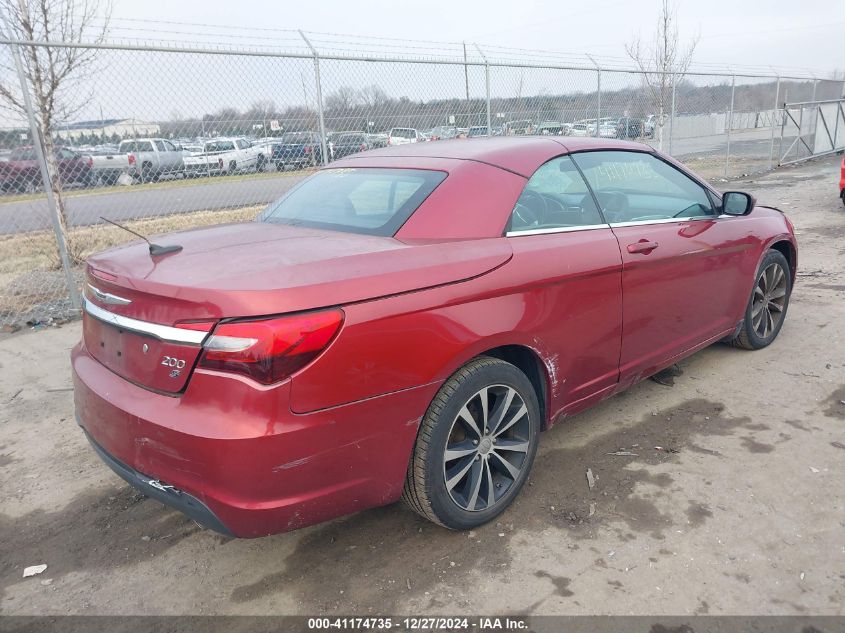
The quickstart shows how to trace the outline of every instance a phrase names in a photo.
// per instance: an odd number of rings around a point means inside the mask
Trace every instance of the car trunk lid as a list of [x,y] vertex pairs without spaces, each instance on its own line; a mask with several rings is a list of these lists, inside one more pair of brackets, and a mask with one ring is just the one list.
[[89,259],[84,326],[85,344],[91,354],[115,373],[142,386],[173,394],[183,389],[200,352],[202,340],[215,322],[225,318],[265,316],[336,306],[457,282],[480,275],[505,263],[512,256],[507,240],[496,238],[446,242],[433,241],[410,244],[391,238],[257,222],[198,229],[154,239],[160,245],[180,244],[183,251],[154,259],[144,243],[127,244]]

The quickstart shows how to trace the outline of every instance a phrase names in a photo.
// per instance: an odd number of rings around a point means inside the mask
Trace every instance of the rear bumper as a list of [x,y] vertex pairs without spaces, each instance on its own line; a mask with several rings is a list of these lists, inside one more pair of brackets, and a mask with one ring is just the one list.
[[[427,385],[308,414],[293,414],[289,405],[290,381],[268,388],[234,376],[196,370],[183,394],[175,396],[154,393],[124,380],[93,359],[81,342],[72,352],[76,417],[99,454],[119,475],[149,495],[179,509],[213,529],[240,537],[256,537],[295,529],[399,499],[419,422],[439,385]],[[150,480],[179,490],[178,500],[149,484]]]
[[[197,498],[185,492],[169,486],[164,486],[156,480],[137,471],[116,459],[102,447],[85,431],[83,426],[83,432],[97,454],[114,472],[128,483],[142,492],[147,496],[158,500],[182,512],[202,525],[227,536],[233,535],[214,513]],[[77,416],[77,421],[81,427],[81,422]]]

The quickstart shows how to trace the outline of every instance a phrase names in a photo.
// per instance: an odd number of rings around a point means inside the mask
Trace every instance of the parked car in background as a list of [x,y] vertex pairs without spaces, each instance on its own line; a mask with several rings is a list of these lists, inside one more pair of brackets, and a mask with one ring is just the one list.
[[343,132],[332,135],[331,143],[332,145],[332,159],[334,160],[372,148],[367,134],[363,132],[358,132],[352,131],[350,132]]
[[[30,192],[44,186],[39,165],[34,148],[30,146],[16,148],[11,151],[6,161],[0,161],[0,187],[3,191]],[[63,147],[55,147],[54,152],[61,182],[65,184],[78,184],[86,187],[94,184],[94,180],[91,167],[93,162],[91,156],[82,156],[71,150]]]
[[380,148],[388,146],[388,133],[371,133],[367,134],[369,143],[374,148]]
[[524,119],[522,120],[515,120],[506,122],[503,126],[503,133],[506,135],[527,135],[533,132],[532,120],[528,119]]
[[183,152],[169,140],[161,138],[141,138],[122,141],[114,153],[93,153],[93,170],[96,178],[106,184],[114,184],[121,174],[125,173],[144,182],[152,182],[164,175],[176,175],[184,173]]
[[576,122],[570,126],[567,135],[572,136],[578,137],[582,137],[591,136],[590,130],[588,124],[580,122]]
[[641,119],[629,117],[621,117],[616,121],[617,137],[623,139],[632,139],[641,138],[643,135],[643,122]]
[[301,131],[297,132],[286,132],[280,138],[278,143],[273,145],[272,160],[277,169],[281,171],[290,165],[301,168],[322,164],[322,146],[319,134],[308,131]]
[[425,136],[415,128],[392,128],[388,136],[388,145],[392,146],[425,141]]
[[535,129],[535,135],[554,135],[556,136],[565,135],[571,125],[554,121],[546,121],[540,123]]
[[187,176],[194,177],[205,175],[229,175],[252,168],[258,169],[263,159],[258,158],[263,155],[247,140],[242,138],[219,138],[204,141],[201,153],[184,157],[184,169]]
[[[618,133],[617,128],[615,121],[608,121],[600,123],[598,131],[598,136],[601,138],[610,138],[608,139],[617,138]],[[592,128],[595,130],[595,127]]]
[[458,131],[455,126],[438,126],[431,129],[429,136],[430,140],[449,140],[457,137]]
[[483,125],[481,126],[472,126],[468,129],[467,138],[484,137],[489,135],[487,125]]
[[265,138],[251,141],[251,146],[258,154],[256,166],[256,171],[259,172],[263,171],[271,164],[273,147],[278,141],[278,139],[272,138]]
[[93,256],[87,262],[81,340],[71,352],[76,419],[97,454],[132,486],[222,533],[247,538],[296,529],[403,498],[420,515],[447,528],[468,530],[495,519],[513,502],[530,475],[542,431],[720,340],[753,351],[774,343],[785,321],[797,262],[795,232],[784,214],[739,191],[721,193],[674,161],[647,146],[625,141],[529,137],[443,142],[377,150],[338,161],[298,184],[251,222],[203,228],[157,237],[157,243],[181,249],[158,257],[141,240]]

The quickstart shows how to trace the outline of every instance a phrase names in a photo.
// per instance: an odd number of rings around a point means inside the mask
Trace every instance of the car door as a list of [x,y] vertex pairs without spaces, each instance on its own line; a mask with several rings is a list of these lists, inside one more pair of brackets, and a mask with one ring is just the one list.
[[686,353],[720,337],[735,327],[737,315],[747,299],[748,280],[739,272],[747,267],[747,258],[754,257],[752,238],[738,236],[732,217],[719,217],[711,195],[704,186],[678,168],[652,153],[635,151],[594,151],[575,154],[573,158],[582,170],[618,240],[623,262],[623,337],[620,361],[621,382],[633,381],[653,373]]
[[238,139],[236,142],[240,156],[239,162],[245,166],[250,167],[254,166],[257,161],[258,150],[252,146],[249,142],[244,139]]
[[562,156],[546,162],[532,175],[514,208],[507,232],[514,254],[515,268],[524,278],[526,314],[531,314],[530,321],[522,324],[546,351],[552,387],[551,400],[553,416],[563,410],[570,412],[580,409],[614,390],[617,384],[622,328],[621,257],[617,241],[608,224],[603,220],[587,187],[569,156]]

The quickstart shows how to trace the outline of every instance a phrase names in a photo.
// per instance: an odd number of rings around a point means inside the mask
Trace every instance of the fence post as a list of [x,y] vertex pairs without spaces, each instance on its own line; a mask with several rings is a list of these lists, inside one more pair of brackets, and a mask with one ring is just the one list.
[[[9,44],[21,87],[23,104],[26,112],[34,149],[45,191],[46,198],[61,264],[64,274],[72,307],[76,309],[81,309],[81,299],[74,279],[67,247],[58,212],[58,208],[52,188],[52,179],[45,156],[42,138],[35,116],[18,44]],[[5,27],[3,31],[8,29],[5,13],[1,17]]]
[[668,151],[671,156],[672,153],[673,140],[674,132],[674,122],[676,114],[676,93],[677,73],[673,72],[672,77],[671,107],[669,125],[669,132]]
[[314,61],[316,93],[321,142],[322,165],[328,165],[328,157],[325,126],[321,85],[320,66],[320,61],[318,52],[305,35],[302,30],[298,30],[300,35],[312,53]]
[[601,69],[591,55],[584,53],[596,67],[597,75],[597,99],[596,114],[595,137],[599,137],[601,113]]
[[724,174],[727,178],[729,170],[730,150],[731,137],[732,121],[734,108],[735,90],[735,75],[732,75],[730,106],[726,123],[727,136],[726,143],[725,169]]
[[778,112],[780,83],[780,76],[777,76],[776,87],[776,92],[774,102],[774,108],[771,121],[771,142],[770,151],[769,170],[773,169],[773,165],[775,130],[776,117]]
[[475,46],[485,65],[486,112],[487,128],[487,136],[492,136],[491,105],[490,78],[490,66],[486,57],[477,43],[474,43]]
[[814,78],[813,81],[813,85],[812,96],[811,101],[815,102],[816,100],[817,93],[818,79]]

